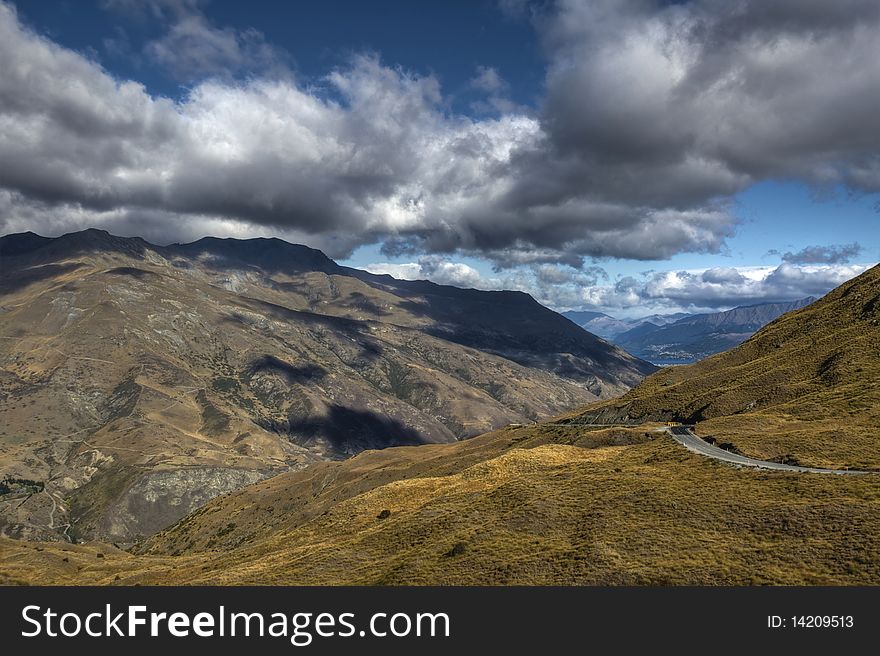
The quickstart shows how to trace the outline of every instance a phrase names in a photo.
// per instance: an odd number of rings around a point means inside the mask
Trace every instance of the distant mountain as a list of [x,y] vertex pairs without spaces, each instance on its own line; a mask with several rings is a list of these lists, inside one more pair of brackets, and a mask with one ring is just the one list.
[[0,237],[0,477],[32,481],[42,491],[23,503],[17,495],[0,494],[0,535],[43,537],[91,537],[127,542],[165,527],[210,498],[278,472],[299,469],[314,461],[345,458],[366,449],[451,442],[511,423],[525,423],[625,391],[657,368],[594,336],[520,292],[482,292],[376,275],[339,265],[319,251],[273,239],[207,239],[164,247],[94,229],[50,239],[29,233]]
[[814,296],[796,301],[781,303],[765,303],[735,308],[725,312],[691,315],[665,325],[659,325],[649,322],[643,323],[627,331],[617,334],[612,341],[628,351],[658,364],[692,362],[728,349],[744,341],[762,327],[783,314],[803,307],[815,301]]
[[599,318],[613,318],[604,313],[596,311],[566,311],[561,314],[578,325],[582,326],[592,320]]
[[[835,289],[820,300],[805,299],[789,305],[799,306],[770,322],[740,345],[691,365],[663,369],[620,398],[594,405],[571,418],[572,422],[661,421],[696,422],[698,435],[711,435],[753,457],[823,467],[880,469],[880,442],[877,428],[880,421],[880,292],[880,264]],[[754,321],[764,320],[782,305],[774,308],[752,306],[701,318],[702,323],[726,330],[745,330]]]
[[676,322],[694,315],[688,313],[680,312],[678,313],[668,314],[664,315],[656,314],[646,316],[633,320],[627,322],[634,327],[644,323],[652,323],[656,325],[661,326]]
[[692,315],[685,313],[677,313],[669,315],[652,315],[631,319],[618,319],[604,313],[595,311],[566,311],[561,314],[567,318],[588,331],[614,343],[619,335],[638,327],[646,323],[650,323],[656,326],[661,326]]

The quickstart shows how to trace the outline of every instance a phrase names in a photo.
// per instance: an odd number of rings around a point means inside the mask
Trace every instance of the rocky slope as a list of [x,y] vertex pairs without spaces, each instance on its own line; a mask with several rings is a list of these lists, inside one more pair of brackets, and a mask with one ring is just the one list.
[[91,230],[50,239],[28,233],[0,238],[0,478],[34,482],[0,496],[0,535],[52,539],[97,537],[126,543],[167,526],[210,498],[273,474],[392,445],[452,442],[512,422],[526,422],[626,390],[654,368],[578,328],[522,293],[464,290],[421,282],[406,282],[339,266],[318,251],[276,240],[224,240],[209,238],[190,244],[163,247]]

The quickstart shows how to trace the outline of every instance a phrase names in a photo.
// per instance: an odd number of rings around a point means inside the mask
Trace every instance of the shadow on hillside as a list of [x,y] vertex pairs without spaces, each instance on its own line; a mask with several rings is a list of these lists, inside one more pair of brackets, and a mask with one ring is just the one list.
[[[362,321],[296,310],[263,300],[241,296],[246,302],[241,304],[248,309],[260,313],[264,313],[279,321],[299,323],[308,327],[321,327],[350,338],[357,343],[360,349],[360,357],[370,360],[374,360],[382,355],[384,351],[382,345],[369,334],[369,328]],[[248,324],[240,315],[233,314],[223,317],[225,321],[243,324]]]
[[312,363],[301,366],[294,366],[272,355],[266,354],[252,362],[248,371],[252,375],[259,373],[274,373],[280,375],[290,384],[312,382],[324,378],[328,372],[323,368]]
[[158,276],[155,273],[142,269],[134,267],[119,267],[112,269],[110,269],[104,272],[105,275],[113,275],[133,277],[139,279]]
[[367,449],[423,444],[428,441],[417,431],[392,418],[364,410],[353,409],[338,405],[332,405],[326,416],[304,418],[297,420],[291,419],[289,427],[290,434],[304,441],[322,438],[331,444],[334,449],[340,453],[348,454]]
[[0,292],[5,294],[14,292],[24,288],[32,284],[59,276],[82,267],[84,265],[77,263],[71,263],[67,264],[48,264],[40,266],[32,267],[13,272],[5,272],[0,279]]

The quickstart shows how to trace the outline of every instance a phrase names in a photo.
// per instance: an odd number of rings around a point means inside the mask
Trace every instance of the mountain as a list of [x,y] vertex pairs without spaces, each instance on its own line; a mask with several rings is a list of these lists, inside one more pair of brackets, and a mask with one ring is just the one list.
[[601,403],[568,419],[576,422],[669,421],[697,422],[699,434],[710,434],[751,456],[826,467],[880,468],[880,325],[880,266],[876,266],[814,302],[772,321],[741,345],[691,365],[663,369],[620,398]]
[[614,318],[604,313],[591,311],[566,311],[561,314],[582,328],[607,340],[612,339],[617,333],[625,331],[630,327],[629,323]]
[[[105,544],[29,544],[0,537],[0,581],[10,583],[179,584],[312,584],[875,585],[880,584],[880,501],[877,475],[835,476],[738,468],[686,451],[661,430],[657,421],[695,421],[696,432],[752,456],[835,468],[852,467],[880,470],[880,265],[807,306],[776,319],[740,346],[692,365],[660,370],[621,398],[598,402],[543,424],[507,427],[461,442],[367,451],[345,461],[324,462],[265,480],[219,498],[126,552]],[[639,426],[610,428],[594,425],[606,421],[645,421]]]
[[599,318],[613,318],[604,313],[596,311],[566,311],[561,313],[564,316],[573,322],[579,325],[583,325],[589,321]]
[[401,281],[340,266],[319,251],[273,239],[207,239],[164,247],[94,229],[50,239],[25,232],[0,239],[0,479],[13,481],[16,494],[0,494],[0,535],[46,538],[99,538],[127,543],[161,529],[213,497],[277,473],[388,446],[452,442],[510,423],[527,423],[627,389],[656,368],[587,333],[522,293],[466,290],[420,281]]
[[646,321],[629,330],[616,334],[612,341],[623,348],[657,364],[692,362],[728,349],[742,342],[763,326],[783,314],[803,307],[815,301],[814,296],[796,301],[781,303],[767,303],[738,307],[724,312],[690,315],[664,325]]
[[566,311],[561,314],[567,318],[588,331],[614,343],[619,335],[649,323],[654,326],[661,326],[691,316],[685,313],[677,313],[669,315],[651,315],[634,319],[618,319],[604,313],[592,311]]
[[667,315],[650,315],[633,319],[617,319],[601,312],[589,311],[568,311],[561,314],[583,328],[644,359],[659,365],[689,363],[730,348],[742,342],[763,326],[782,314],[809,304],[816,300],[813,296],[793,302],[765,303],[739,307],[723,312],[703,314],[678,313]]

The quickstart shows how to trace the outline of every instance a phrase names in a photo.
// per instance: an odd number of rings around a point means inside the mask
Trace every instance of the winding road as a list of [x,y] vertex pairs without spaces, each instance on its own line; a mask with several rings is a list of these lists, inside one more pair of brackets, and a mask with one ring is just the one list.
[[846,470],[815,468],[783,464],[755,459],[733,453],[710,444],[693,433],[689,426],[673,426],[665,429],[673,439],[690,451],[707,457],[737,465],[764,469],[808,473],[847,475],[854,475],[875,474],[879,472],[859,470]]

